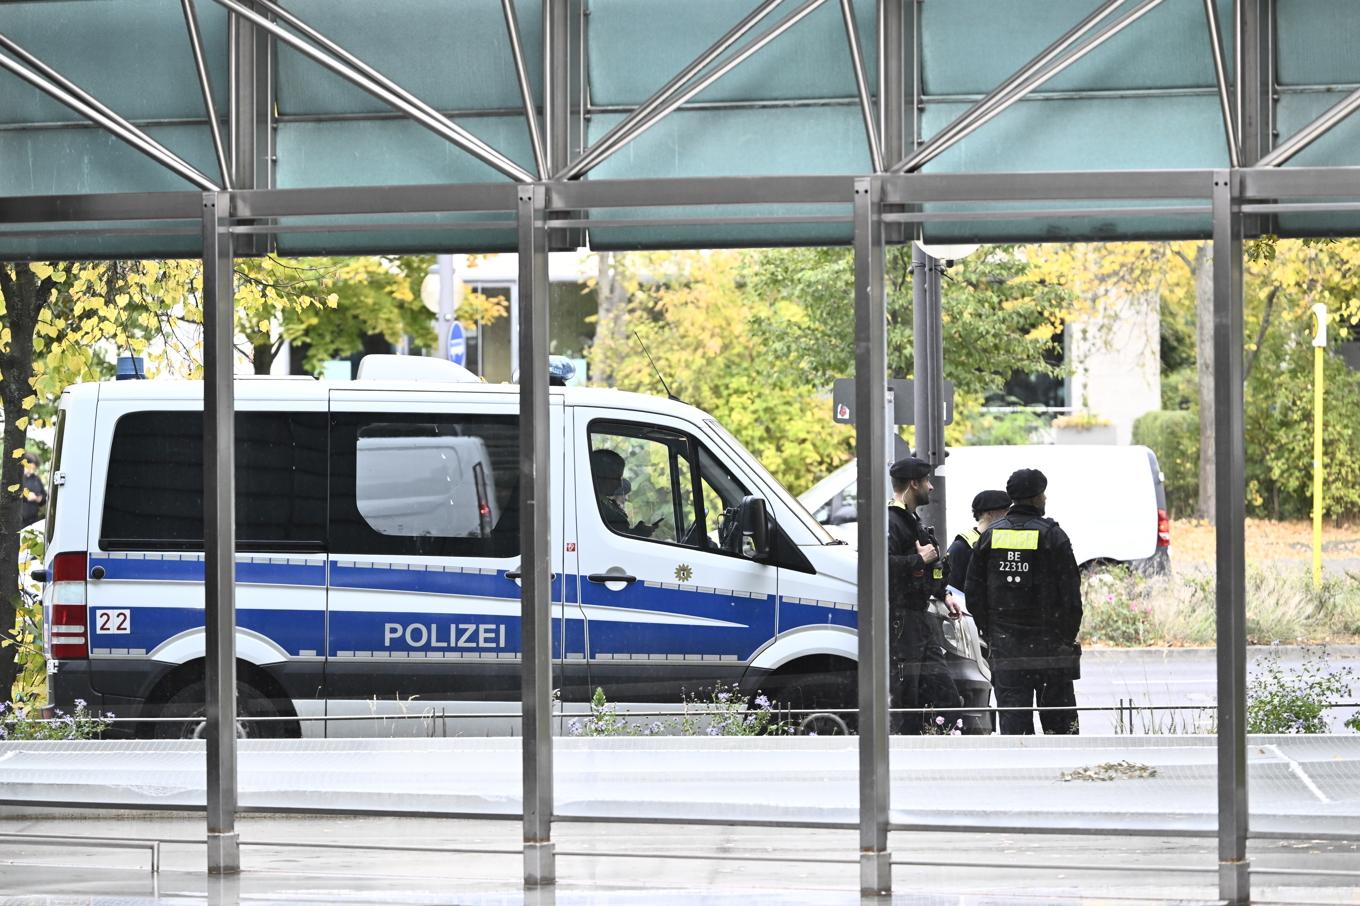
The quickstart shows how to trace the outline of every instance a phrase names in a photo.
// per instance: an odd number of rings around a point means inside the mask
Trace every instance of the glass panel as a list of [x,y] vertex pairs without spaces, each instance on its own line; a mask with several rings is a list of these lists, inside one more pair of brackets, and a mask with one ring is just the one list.
[[[161,411],[131,413],[118,419],[111,448],[102,518],[101,545],[109,549],[196,549],[202,547],[203,465],[202,413]],[[235,475],[238,548],[247,549],[302,543],[320,546],[324,541],[326,437],[326,420],[323,413],[237,413]]]
[[512,416],[363,414],[344,413],[333,415],[330,543],[333,553],[369,554],[388,553],[475,557],[509,557],[518,552],[518,421]]

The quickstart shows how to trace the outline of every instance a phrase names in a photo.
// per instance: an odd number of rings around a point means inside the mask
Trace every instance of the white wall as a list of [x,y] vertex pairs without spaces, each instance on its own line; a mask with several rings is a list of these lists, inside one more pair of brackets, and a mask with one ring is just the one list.
[[1131,443],[1133,422],[1146,412],[1160,408],[1160,351],[1159,298],[1156,292],[1129,295],[1112,288],[1099,297],[1089,300],[1086,313],[1068,321],[1066,360],[1073,367],[1069,382],[1069,406],[1084,408],[1114,424],[1118,443]]

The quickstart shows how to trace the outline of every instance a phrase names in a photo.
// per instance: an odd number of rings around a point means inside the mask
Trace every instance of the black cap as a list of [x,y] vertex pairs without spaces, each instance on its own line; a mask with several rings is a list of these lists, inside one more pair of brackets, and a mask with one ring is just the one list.
[[1006,489],[1007,493],[1012,500],[1022,500],[1036,497],[1044,492],[1048,483],[1046,476],[1040,471],[1036,469],[1021,469],[1012,473],[1007,482]]
[[1004,490],[984,490],[976,495],[972,502],[972,511],[975,519],[984,513],[996,510],[1003,510],[1009,508],[1011,500],[1010,495]]
[[918,480],[926,477],[931,473],[932,467],[926,462],[914,456],[908,456],[893,463],[889,469],[889,473],[891,477],[900,481]]
[[623,476],[625,468],[625,461],[619,453],[608,449],[596,449],[591,451],[590,457],[592,470],[596,477],[605,477],[617,479]]

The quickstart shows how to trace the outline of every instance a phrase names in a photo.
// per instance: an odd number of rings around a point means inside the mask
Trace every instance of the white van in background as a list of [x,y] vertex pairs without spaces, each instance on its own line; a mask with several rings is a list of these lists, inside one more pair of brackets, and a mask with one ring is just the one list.
[[[1037,468],[1048,477],[1046,514],[1059,522],[1070,537],[1076,559],[1082,566],[1104,563],[1121,563],[1146,572],[1161,573],[1169,569],[1170,530],[1162,472],[1152,451],[1144,446],[1092,445],[1005,445],[950,448],[946,463],[938,471],[946,480],[946,521],[950,538],[974,526],[970,503],[979,490],[1004,489],[1008,475],[1020,468]],[[852,460],[800,495],[799,500],[832,533],[853,546],[857,542],[856,462]]]

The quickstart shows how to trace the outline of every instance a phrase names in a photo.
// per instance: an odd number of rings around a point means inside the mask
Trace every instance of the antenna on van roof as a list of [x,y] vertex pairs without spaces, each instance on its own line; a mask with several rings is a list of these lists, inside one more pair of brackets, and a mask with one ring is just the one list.
[[643,350],[667,395],[670,400],[683,403],[684,401],[671,392],[662,375],[659,369],[656,365],[645,343],[635,329],[633,332],[635,338]]

